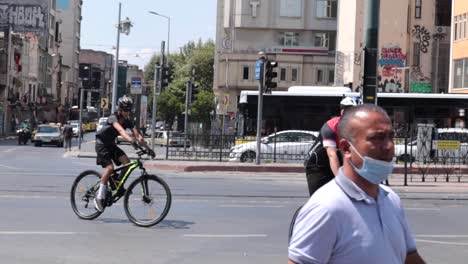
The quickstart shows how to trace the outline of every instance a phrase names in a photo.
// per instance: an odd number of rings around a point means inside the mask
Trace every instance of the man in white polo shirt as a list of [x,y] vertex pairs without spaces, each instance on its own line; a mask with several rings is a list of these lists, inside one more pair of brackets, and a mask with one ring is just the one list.
[[289,264],[328,263],[368,263],[391,264],[403,263],[414,264],[425,263],[417,251],[415,242],[409,229],[404,211],[399,197],[389,188],[379,184],[386,179],[393,169],[392,161],[394,149],[393,138],[394,134],[390,119],[383,109],[374,105],[366,104],[351,108],[342,117],[339,124],[339,146],[343,154],[344,164],[340,169],[337,177],[315,192],[299,213],[296,220],[288,252]]

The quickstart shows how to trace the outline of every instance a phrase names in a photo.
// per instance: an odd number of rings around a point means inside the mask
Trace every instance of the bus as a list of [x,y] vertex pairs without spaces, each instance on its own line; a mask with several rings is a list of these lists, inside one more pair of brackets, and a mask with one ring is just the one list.
[[[286,91],[274,91],[263,96],[263,112],[262,116],[263,128],[266,135],[273,131],[277,131],[295,129],[319,131],[324,122],[334,116],[339,116],[339,102],[345,96],[350,96],[359,99],[361,95],[357,92],[353,92],[347,87],[315,87],[298,86],[290,88]],[[418,123],[432,124],[437,128],[459,127],[464,128],[467,120],[466,110],[468,109],[468,95],[462,94],[438,94],[416,93],[377,93],[377,104],[384,108],[392,119],[393,125],[398,136],[416,128]],[[238,136],[251,136],[256,135],[258,95],[258,91],[241,91],[238,104],[238,115],[237,126]]]
[[[94,131],[96,130],[98,118],[98,113],[96,108],[95,107],[87,106],[86,109],[83,109],[82,114],[82,126],[85,132]],[[79,120],[80,108],[79,110],[78,106],[73,106],[70,111],[69,121],[70,120]]]

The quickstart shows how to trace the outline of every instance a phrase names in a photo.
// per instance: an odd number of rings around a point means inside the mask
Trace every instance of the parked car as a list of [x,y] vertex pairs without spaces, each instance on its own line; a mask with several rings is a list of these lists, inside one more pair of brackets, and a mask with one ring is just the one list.
[[413,141],[408,143],[407,146],[407,150],[405,154],[405,144],[403,143],[394,145],[394,155],[397,161],[405,161],[412,162],[416,160],[417,146],[417,141],[415,140]]
[[[155,134],[155,145],[174,147],[184,147],[184,135],[182,132],[174,131],[156,131]],[[185,147],[189,148],[191,145],[191,141],[187,138],[185,142]]]
[[[305,155],[313,143],[317,138],[320,133],[316,131],[294,130],[284,130],[262,138],[261,141],[261,154],[268,154],[264,156],[271,160],[275,155],[279,159],[284,159],[295,158],[303,160],[303,155]],[[230,161],[239,162],[251,162],[255,161],[257,148],[256,141],[253,141],[233,146],[230,151]]]
[[99,132],[100,128],[101,130],[102,128],[106,123],[108,119],[108,117],[103,117],[99,119],[98,122],[96,129],[96,132]]
[[36,147],[44,145],[55,145],[58,147],[63,147],[64,142],[64,138],[61,130],[59,126],[55,125],[39,125],[37,129],[37,131],[34,136],[34,142]]

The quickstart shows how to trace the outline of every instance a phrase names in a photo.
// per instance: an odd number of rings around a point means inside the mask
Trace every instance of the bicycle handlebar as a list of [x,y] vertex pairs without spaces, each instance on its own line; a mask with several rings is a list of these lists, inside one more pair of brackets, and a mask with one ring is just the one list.
[[145,145],[147,144],[143,145],[143,146],[138,143],[132,144],[132,146],[137,150],[139,150],[136,154],[140,157],[145,154],[152,157],[153,159],[156,156],[153,150],[149,148],[149,146]]

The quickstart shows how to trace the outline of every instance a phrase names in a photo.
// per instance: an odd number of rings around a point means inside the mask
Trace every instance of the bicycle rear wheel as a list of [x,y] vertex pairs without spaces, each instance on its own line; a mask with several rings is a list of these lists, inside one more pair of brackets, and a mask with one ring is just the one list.
[[88,170],[81,173],[75,180],[72,186],[70,195],[70,199],[72,208],[75,213],[79,218],[87,220],[91,220],[96,218],[103,212],[99,212],[95,207],[93,201],[97,194],[100,185],[100,181],[101,175],[95,171],[91,170]]
[[163,220],[168,213],[171,205],[171,193],[169,188],[165,181],[155,175],[145,175],[138,178],[129,185],[124,198],[124,206],[125,212],[130,221],[131,221],[138,226],[145,227],[149,227],[157,224]]

